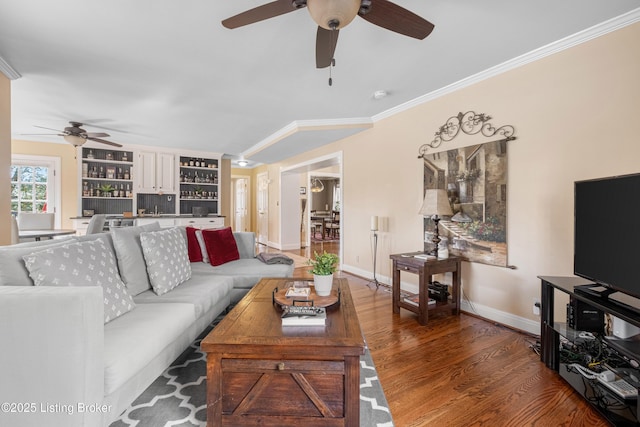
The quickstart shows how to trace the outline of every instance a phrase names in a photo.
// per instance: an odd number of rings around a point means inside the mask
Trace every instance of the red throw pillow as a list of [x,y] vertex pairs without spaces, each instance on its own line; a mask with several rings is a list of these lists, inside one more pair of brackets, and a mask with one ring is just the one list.
[[221,265],[227,262],[240,259],[236,241],[232,231],[231,227],[220,229],[212,229],[202,230],[202,233],[209,258],[212,265],[215,266]]
[[188,251],[188,255],[190,262],[202,262],[203,258],[202,254],[196,235],[196,228],[190,227],[186,227],[187,241]]

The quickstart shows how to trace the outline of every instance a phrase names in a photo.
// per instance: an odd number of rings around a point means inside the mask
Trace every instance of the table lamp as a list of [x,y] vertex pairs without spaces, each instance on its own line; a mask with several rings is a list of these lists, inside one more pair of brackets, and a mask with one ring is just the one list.
[[448,198],[447,191],[443,189],[427,189],[425,195],[423,203],[418,214],[425,216],[431,216],[435,224],[434,237],[431,239],[435,246],[434,256],[438,257],[438,246],[441,240],[439,236],[439,231],[438,224],[440,220],[440,216],[451,216],[453,213]]

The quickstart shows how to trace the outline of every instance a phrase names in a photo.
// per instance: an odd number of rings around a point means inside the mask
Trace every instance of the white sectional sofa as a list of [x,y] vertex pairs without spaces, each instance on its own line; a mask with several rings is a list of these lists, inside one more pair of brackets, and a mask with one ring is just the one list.
[[[154,272],[144,250],[163,244],[146,245],[143,251],[141,241],[157,234],[158,226],[147,225],[139,227],[130,227],[120,235],[112,233],[0,247],[0,405],[0,426],[106,426],[112,421],[181,354],[204,329],[233,302],[238,301],[261,277],[291,277],[294,265],[264,263],[255,257],[255,237],[253,233],[233,233],[240,258],[215,267],[203,262],[189,262],[189,278],[159,296],[154,286],[143,283]],[[112,287],[102,284],[105,276],[100,269],[108,267],[110,258],[115,257],[119,274],[127,289],[112,302],[106,303],[112,296]],[[33,286],[47,278],[47,268],[55,267],[72,276],[76,270],[74,262],[79,262],[80,277],[67,283],[57,283],[53,286]],[[88,267],[84,260],[90,258],[103,266],[82,277]],[[172,266],[175,258],[184,259],[184,254],[174,251],[164,261]],[[55,260],[77,255],[78,250],[82,255],[63,263]],[[186,246],[187,237],[183,227],[181,231]]]

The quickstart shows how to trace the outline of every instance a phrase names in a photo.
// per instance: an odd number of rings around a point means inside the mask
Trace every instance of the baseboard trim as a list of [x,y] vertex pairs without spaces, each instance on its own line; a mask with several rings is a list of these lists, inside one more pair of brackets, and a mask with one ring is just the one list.
[[[540,323],[532,320],[476,303],[463,298],[461,302],[461,311],[480,317],[486,320],[498,323],[523,332],[535,335],[540,335]],[[342,271],[370,280],[374,277],[371,272],[351,265],[343,264]],[[417,285],[401,281],[401,287],[409,292],[418,293]],[[392,280],[387,276],[376,276],[377,281],[391,287]]]

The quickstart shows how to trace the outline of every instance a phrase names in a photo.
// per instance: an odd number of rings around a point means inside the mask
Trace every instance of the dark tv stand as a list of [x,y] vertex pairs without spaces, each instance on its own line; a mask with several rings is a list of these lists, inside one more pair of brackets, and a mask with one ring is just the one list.
[[[603,393],[597,384],[593,385],[579,374],[572,372],[567,363],[562,363],[560,355],[560,340],[561,336],[573,343],[580,341],[580,332],[570,328],[563,322],[556,322],[554,317],[554,295],[556,290],[563,293],[623,320],[635,326],[640,327],[640,315],[636,309],[614,301],[609,298],[612,294],[608,289],[597,289],[598,285],[581,278],[573,277],[539,276],[541,280],[541,360],[547,367],[556,371],[602,415],[610,423],[617,426],[640,426],[639,418],[640,397],[634,401],[626,400],[620,400],[621,407],[606,406],[601,403],[602,399],[595,399],[594,395]],[[629,368],[633,362],[640,362],[640,341],[632,339],[624,340],[619,339],[609,340],[605,339],[602,343],[620,354],[622,358],[630,362]]]
[[591,283],[586,285],[578,285],[574,287],[574,292],[579,294],[583,294],[589,296],[603,299],[607,300],[610,295],[618,291],[616,291],[610,288],[606,288],[600,285]]

